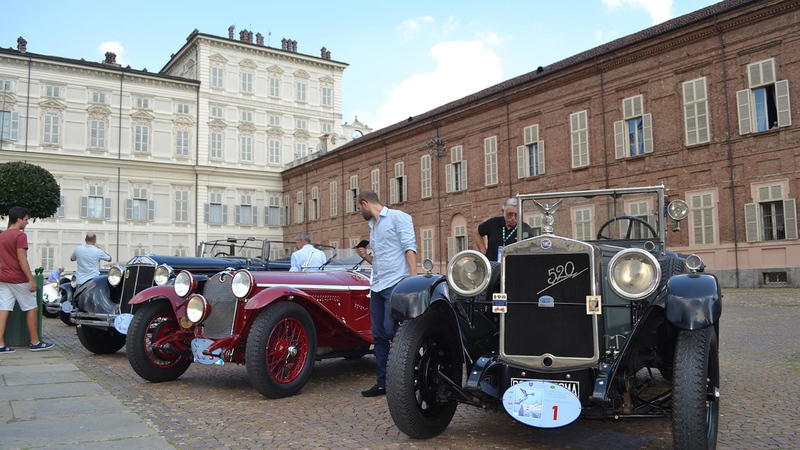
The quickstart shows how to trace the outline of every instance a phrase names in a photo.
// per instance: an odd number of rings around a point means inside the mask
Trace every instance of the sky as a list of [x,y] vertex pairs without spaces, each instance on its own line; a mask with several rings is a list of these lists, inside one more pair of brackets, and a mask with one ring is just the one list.
[[134,2],[59,0],[31,0],[24,2],[5,0],[0,19],[0,46],[16,48],[18,36],[26,38],[29,52],[101,62],[106,51],[114,51],[120,64],[157,73],[178,50],[195,28],[203,33],[226,37],[228,26],[236,26],[235,37],[242,28],[261,33],[270,46],[279,48],[282,37],[297,41],[298,52],[318,57],[324,45],[331,53],[331,59],[349,64],[343,74],[343,121],[352,123],[355,118],[376,130],[509,79],[551,64],[602,44],[716,3],[711,0],[544,0],[497,1],[407,0],[400,2],[338,2],[307,0],[303,2],[256,0],[247,2],[138,0]]

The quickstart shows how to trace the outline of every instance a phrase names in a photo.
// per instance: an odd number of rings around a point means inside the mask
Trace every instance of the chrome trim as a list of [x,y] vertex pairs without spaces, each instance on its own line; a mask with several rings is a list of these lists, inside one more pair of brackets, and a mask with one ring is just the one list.
[[295,284],[279,283],[277,284],[256,284],[257,287],[268,288],[279,286],[285,286],[293,288],[302,289],[310,289],[346,291],[355,291],[370,290],[370,286],[353,286],[331,285],[311,285]]

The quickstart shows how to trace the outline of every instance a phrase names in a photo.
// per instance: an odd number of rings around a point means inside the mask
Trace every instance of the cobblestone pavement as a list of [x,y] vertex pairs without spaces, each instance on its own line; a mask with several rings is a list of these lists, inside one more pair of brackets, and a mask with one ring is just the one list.
[[[391,418],[384,397],[365,399],[358,393],[374,383],[375,361],[371,356],[351,361],[340,359],[317,362],[311,380],[297,396],[278,400],[267,400],[251,386],[244,366],[228,365],[211,367],[194,364],[176,381],[156,384],[143,381],[131,370],[124,349],[113,355],[94,355],[81,347],[74,330],[55,319],[47,319],[44,328],[45,339],[55,341],[59,350],[91,379],[99,383],[156,429],[160,435],[180,449],[233,448],[295,448],[328,449],[395,448],[560,448],[566,445],[572,448],[670,448],[672,444],[670,419],[623,421],[580,420],[562,429],[540,430],[519,424],[502,412],[492,412],[461,405],[448,429],[441,436],[425,441],[412,440],[398,431]],[[724,294],[720,342],[722,395],[719,448],[797,448],[800,431],[800,291],[792,289],[764,289],[760,290],[727,290]]]

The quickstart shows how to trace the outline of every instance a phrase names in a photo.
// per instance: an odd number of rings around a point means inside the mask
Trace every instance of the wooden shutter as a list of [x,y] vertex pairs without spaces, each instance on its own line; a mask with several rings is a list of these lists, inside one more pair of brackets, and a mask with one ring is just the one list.
[[148,221],[153,222],[154,220],[154,213],[155,211],[154,200],[149,200],[148,203]]
[[750,99],[750,90],[741,90],[736,93],[737,101],[737,109],[739,121],[739,134],[743,135],[751,133],[751,122]]
[[238,225],[241,224],[241,206],[239,205],[235,205],[235,219],[234,224]]
[[227,205],[223,204],[221,206],[222,215],[222,219],[221,224],[226,225],[228,224],[228,210]]
[[644,153],[652,153],[653,151],[652,123],[652,117],[650,113],[642,115],[643,128],[644,144]]
[[517,146],[517,152],[518,174],[518,178],[524,178],[529,176],[529,166],[527,163],[527,149],[525,145]]
[[457,246],[456,237],[452,236],[447,237],[447,238],[448,260],[452,259],[455,255],[457,252]]
[[205,203],[204,206],[204,221],[205,223],[209,223],[209,203]]
[[126,199],[126,212],[125,219],[128,220],[132,220],[133,208],[133,200],[131,199]]
[[402,201],[408,201],[408,196],[407,187],[408,189],[407,177],[404,175],[400,178],[402,182]]
[[448,164],[445,166],[446,184],[446,193],[451,193],[454,189],[454,164]]
[[390,204],[398,203],[398,197],[397,180],[396,178],[392,178],[391,180],[390,178]]
[[15,112],[11,112],[10,136],[9,136],[11,140],[18,140],[19,132],[19,113],[14,111]]
[[744,205],[746,232],[746,242],[756,242],[760,241],[760,228],[758,220],[758,203],[749,203]]
[[539,140],[538,135],[538,125],[533,125],[524,128],[524,140],[523,144],[528,145],[532,144]]
[[539,140],[537,145],[537,149],[539,157],[538,166],[538,175],[543,175],[545,172],[545,157],[544,142],[543,140]]
[[88,198],[87,196],[83,196],[81,197],[80,198],[80,208],[79,217],[82,218],[87,218],[88,216]]
[[105,220],[110,220],[112,215],[112,200],[110,197],[106,197],[105,199],[104,197],[104,216]]
[[615,159],[620,159],[626,157],[627,138],[627,134],[625,131],[625,121],[618,121],[614,123],[615,154]]
[[461,164],[461,171],[462,187],[461,185],[462,190],[466,190],[468,185],[467,179],[468,169],[467,171],[468,162],[464,159]]
[[791,126],[791,112],[788,80],[782,80],[775,83],[776,103],[778,119],[778,127]]
[[786,239],[789,240],[794,240],[798,239],[797,212],[795,199],[787,199],[783,201],[784,216]]

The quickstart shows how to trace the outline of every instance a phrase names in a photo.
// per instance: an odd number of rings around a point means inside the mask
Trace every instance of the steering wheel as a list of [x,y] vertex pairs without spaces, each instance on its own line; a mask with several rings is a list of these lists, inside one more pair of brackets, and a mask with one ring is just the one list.
[[597,236],[597,240],[603,239],[612,240],[612,237],[603,235],[603,231],[610,225],[615,222],[623,220],[628,220],[628,227],[624,237],[629,240],[633,230],[633,222],[637,222],[643,225],[651,233],[654,238],[658,236],[658,234],[654,228],[645,220],[639,217],[626,215],[624,216],[617,216],[610,219],[603,223],[598,231]]
[[220,257],[231,256],[228,253],[224,252],[219,252],[215,254],[214,257]]

